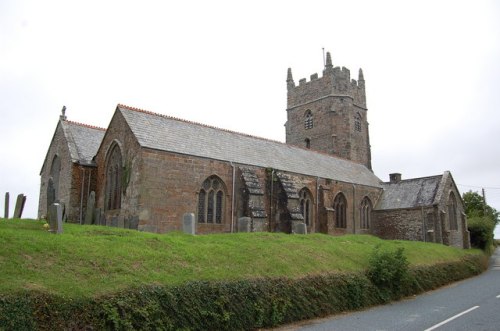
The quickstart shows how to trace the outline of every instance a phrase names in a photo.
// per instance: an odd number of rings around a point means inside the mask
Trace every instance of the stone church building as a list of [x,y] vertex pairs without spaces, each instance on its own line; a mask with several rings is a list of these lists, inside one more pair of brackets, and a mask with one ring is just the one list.
[[[360,69],[357,80],[351,79],[349,69],[334,67],[328,52],[322,77],[311,75],[310,80],[302,79],[296,85],[289,68],[287,78],[287,103],[286,144],[187,121],[118,104],[107,130],[68,121],[63,110],[40,173],[41,179],[39,207],[39,218],[45,217],[50,204],[57,201],[65,205],[65,216],[68,221],[121,227],[160,233],[183,230],[183,214],[194,213],[196,222],[196,233],[227,233],[241,231],[264,231],[292,233],[302,231],[339,235],[350,233],[373,234],[382,238],[425,241],[467,248],[470,244],[462,199],[450,173],[422,178],[402,180],[400,174],[391,174],[389,182],[382,182],[372,171],[364,77]],[[96,209],[91,216],[87,203],[95,195]]]

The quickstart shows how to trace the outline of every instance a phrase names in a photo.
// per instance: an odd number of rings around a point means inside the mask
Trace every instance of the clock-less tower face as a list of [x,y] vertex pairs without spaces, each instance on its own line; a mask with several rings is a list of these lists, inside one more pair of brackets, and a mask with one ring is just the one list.
[[310,82],[302,78],[296,87],[292,77],[291,69],[288,70],[287,85],[288,93],[287,104],[286,143],[330,154],[360,163],[371,169],[371,157],[365,91],[365,83],[362,72],[360,69],[358,81],[350,79],[350,71],[346,68],[333,67],[328,52],[326,64],[322,77],[318,78],[317,74],[311,75]]

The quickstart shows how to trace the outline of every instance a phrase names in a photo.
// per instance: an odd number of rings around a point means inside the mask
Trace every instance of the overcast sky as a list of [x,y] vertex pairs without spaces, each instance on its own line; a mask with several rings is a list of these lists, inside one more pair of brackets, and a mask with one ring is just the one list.
[[0,204],[3,217],[4,192],[11,192],[11,212],[15,196],[20,193],[28,195],[24,217],[36,218],[40,180],[39,174],[63,105],[67,107],[67,119],[106,128],[118,103],[280,141],[285,141],[286,101],[286,71],[291,66],[295,82],[317,72],[321,77],[323,66],[322,48],[331,53],[334,66],[346,66],[356,80],[359,67],[363,69],[366,85],[373,169],[376,175],[387,182],[389,173],[400,172],[406,178],[438,175],[450,169],[461,192],[486,190],[487,203],[500,211],[500,148],[499,144],[500,102],[500,1],[479,1],[207,1],[52,1],[1,0],[0,5],[0,132],[2,159],[0,163]]

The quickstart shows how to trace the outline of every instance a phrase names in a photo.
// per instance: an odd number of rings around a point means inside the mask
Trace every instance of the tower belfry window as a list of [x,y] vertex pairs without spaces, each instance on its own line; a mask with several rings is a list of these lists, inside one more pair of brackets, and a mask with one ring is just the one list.
[[361,115],[358,113],[356,113],[355,118],[355,131],[361,132]]
[[313,127],[313,116],[310,110],[307,110],[306,115],[305,113],[304,127],[307,131],[307,129],[312,129]]

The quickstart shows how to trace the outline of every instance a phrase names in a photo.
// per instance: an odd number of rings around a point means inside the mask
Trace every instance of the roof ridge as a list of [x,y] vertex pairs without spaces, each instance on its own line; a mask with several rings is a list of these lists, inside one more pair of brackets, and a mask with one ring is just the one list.
[[142,109],[128,106],[123,104],[118,104],[118,108],[119,107],[125,108],[130,110],[161,117],[178,121],[183,122],[188,124],[192,124],[208,128],[226,132],[240,135],[252,138],[255,138],[263,140],[296,147],[297,146],[287,144],[280,141],[271,139],[269,138],[261,137],[253,135],[232,130],[201,123],[172,116],[158,113]]
[[63,121],[65,122],[76,125],[93,129],[101,130],[102,131],[107,131],[105,130],[107,129],[96,126],[82,123],[73,121],[71,120],[67,120],[67,119]]
[[[403,179],[395,184],[407,181],[411,181],[424,179],[428,179],[442,177],[443,175],[444,174],[439,174],[437,175],[433,175],[421,177],[417,177],[413,178]],[[383,182],[383,184],[393,184],[393,183],[389,181],[390,182]]]
[[286,146],[300,149],[306,151],[311,152],[338,159],[362,165],[361,163],[358,163],[341,156],[334,155],[321,151],[312,150],[304,147],[293,144],[288,144],[288,143],[263,137],[253,135],[232,130],[227,129],[205,124],[176,117],[169,115],[162,114],[138,108],[129,106],[122,104],[118,104],[117,107],[126,108],[126,109],[151,115],[165,118],[196,125],[204,127],[222,131],[239,135],[247,137],[254,138],[262,140],[280,144]]

